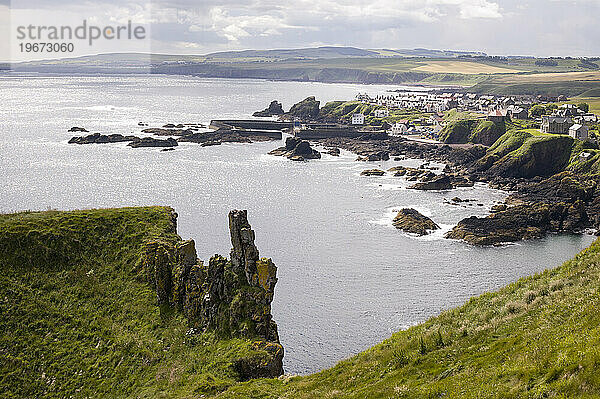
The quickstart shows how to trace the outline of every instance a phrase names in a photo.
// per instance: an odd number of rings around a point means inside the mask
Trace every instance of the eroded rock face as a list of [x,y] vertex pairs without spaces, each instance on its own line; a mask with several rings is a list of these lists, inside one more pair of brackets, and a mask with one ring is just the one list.
[[212,256],[207,266],[197,258],[194,241],[164,242],[154,241],[147,244],[141,259],[141,267],[146,277],[154,286],[161,309],[168,307],[177,309],[185,314],[191,327],[200,332],[212,331],[223,336],[255,340],[256,354],[238,361],[234,366],[242,379],[280,376],[283,372],[283,348],[279,342],[276,323],[272,320],[271,305],[277,280],[277,269],[271,259],[261,258],[254,243],[255,235],[247,219],[247,211],[232,210],[229,215],[229,223],[232,245],[231,260],[219,255]]
[[404,208],[399,211],[392,224],[397,228],[406,232],[421,236],[429,234],[430,231],[439,229],[439,226],[429,218],[423,215],[414,209],[410,208]]

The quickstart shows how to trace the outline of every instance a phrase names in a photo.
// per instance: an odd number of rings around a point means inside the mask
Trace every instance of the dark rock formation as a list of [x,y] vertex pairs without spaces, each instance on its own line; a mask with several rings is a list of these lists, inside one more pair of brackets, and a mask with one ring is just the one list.
[[398,229],[421,236],[429,234],[429,231],[439,229],[439,226],[429,218],[423,215],[414,209],[410,208],[401,209],[393,220],[393,225]]
[[127,145],[133,148],[150,147],[174,147],[179,145],[176,140],[170,137],[164,140],[151,137],[146,137],[142,138],[136,138]]
[[220,141],[206,141],[201,143],[201,147],[206,147],[211,146],[220,145],[223,143]]
[[[159,136],[183,136],[194,133],[194,130],[190,129],[183,129],[183,125],[177,125],[178,128],[175,128],[175,125],[166,125],[162,128],[147,128],[142,130],[142,132]],[[173,126],[168,128],[167,126]]]
[[327,150],[323,153],[325,153],[332,156],[340,156],[340,149],[336,147],[329,147],[331,148],[327,148]]
[[87,133],[88,131],[87,129],[80,127],[72,127],[67,131],[70,132],[78,132]]
[[389,160],[389,152],[385,151],[376,151],[368,153],[367,153],[362,156],[360,156],[355,160],[360,161],[385,161]]
[[276,323],[272,320],[271,305],[277,280],[276,274],[277,270],[271,259],[261,258],[254,242],[254,232],[247,221],[247,212],[235,210],[229,213],[229,224],[232,244],[231,261],[219,255],[212,256],[207,266],[197,258],[194,241],[165,242],[159,241],[149,242],[140,260],[140,268],[146,277],[154,286],[161,309],[174,308],[183,312],[192,328],[198,332],[213,331],[221,335],[253,340],[254,353],[236,361],[233,366],[242,380],[263,377],[277,377],[283,373],[283,348],[279,342]]
[[377,169],[369,169],[361,172],[360,176],[381,176],[385,175],[385,171]]
[[500,210],[484,218],[472,217],[462,220],[446,236],[447,238],[460,239],[474,245],[494,245],[534,238],[540,238],[550,232],[573,232],[581,230],[587,225],[588,219],[583,202],[578,201],[572,204],[560,203],[549,204],[534,203],[509,207],[505,210]]
[[136,140],[139,140],[139,138],[135,136],[124,136],[120,134],[103,135],[99,133],[95,133],[87,136],[76,137],[72,137],[68,142],[70,144],[102,144],[107,143],[128,142]]
[[285,147],[280,147],[268,153],[271,155],[280,156],[285,156],[289,159],[299,161],[303,161],[307,159],[320,159],[321,155],[318,151],[313,149],[308,141],[306,141],[293,137],[287,137]]
[[297,118],[308,121],[312,120],[316,120],[319,115],[320,107],[320,101],[317,101],[313,95],[292,106],[290,110],[286,115],[287,117],[292,118]]
[[408,188],[419,190],[448,190],[453,188],[452,182],[449,176],[443,174],[435,177],[427,181],[423,182],[417,183]]
[[176,139],[180,142],[189,142],[201,144],[210,143],[209,145],[217,145],[216,143],[234,142],[235,143],[244,143],[261,142],[281,139],[281,133],[272,135],[238,129],[224,127],[214,131],[200,132],[196,132],[184,135]]
[[284,111],[282,107],[282,104],[275,100],[270,103],[270,105],[264,110],[255,112],[253,115],[255,117],[267,117],[280,115],[284,114]]

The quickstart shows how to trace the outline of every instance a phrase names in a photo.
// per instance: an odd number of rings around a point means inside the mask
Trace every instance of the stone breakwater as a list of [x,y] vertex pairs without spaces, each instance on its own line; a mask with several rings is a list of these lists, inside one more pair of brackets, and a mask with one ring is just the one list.
[[[254,243],[255,235],[247,219],[247,211],[234,210],[229,213],[229,224],[232,246],[229,259],[219,255],[213,256],[207,264],[197,258],[195,242],[191,240],[175,242],[157,241],[148,242],[139,263],[148,281],[154,286],[161,310],[176,309],[185,315],[193,331],[204,332],[213,331],[221,336],[254,340],[253,346],[266,354],[237,360],[234,367],[242,380],[263,377],[276,377],[283,374],[283,348],[280,343],[276,324],[271,315],[271,304],[277,279],[277,268],[270,258],[261,258]],[[177,215],[173,215],[174,224]]]

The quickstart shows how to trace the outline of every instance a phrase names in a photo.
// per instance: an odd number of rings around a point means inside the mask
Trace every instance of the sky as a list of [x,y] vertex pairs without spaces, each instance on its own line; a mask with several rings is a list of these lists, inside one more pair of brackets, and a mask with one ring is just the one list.
[[[11,12],[18,10],[29,16],[32,10],[51,16],[55,24],[68,14],[72,21],[85,18],[104,23],[122,23],[128,20],[149,25],[150,47],[155,53],[201,54],[225,50],[314,47],[326,45],[400,49],[413,48],[480,51],[493,55],[575,56],[600,56],[600,0],[405,0],[292,0],[159,0],[150,2],[106,0],[0,0],[0,35],[11,35],[9,24]],[[90,52],[102,52],[97,47]]]

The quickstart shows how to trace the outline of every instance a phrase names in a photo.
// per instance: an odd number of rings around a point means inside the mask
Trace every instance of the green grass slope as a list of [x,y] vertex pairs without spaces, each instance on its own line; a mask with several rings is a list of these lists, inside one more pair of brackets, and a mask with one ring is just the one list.
[[487,146],[493,145],[506,131],[506,127],[504,122],[494,122],[479,118],[473,120],[469,113],[456,113],[453,109],[446,117],[447,123],[440,133],[439,140],[448,144],[459,144],[466,143],[481,144]]
[[576,398],[600,398],[600,244],[597,240],[592,246],[558,268],[520,280],[498,291],[473,298],[461,307],[447,311],[419,325],[395,334],[388,340],[323,372],[305,377],[294,377],[283,380],[261,380],[234,386],[218,397],[305,398]]
[[155,291],[146,281],[138,264],[143,244],[150,240],[177,241],[172,208],[148,207],[65,212],[37,212],[0,215],[0,398],[32,398],[193,397],[217,393],[236,382],[237,376],[231,365],[238,358],[255,354],[248,342],[241,340],[223,340],[213,335],[191,335],[183,317],[177,312],[160,312]]

